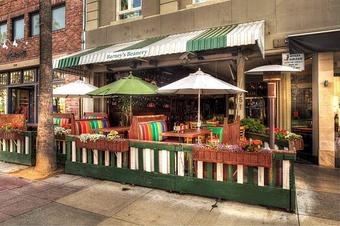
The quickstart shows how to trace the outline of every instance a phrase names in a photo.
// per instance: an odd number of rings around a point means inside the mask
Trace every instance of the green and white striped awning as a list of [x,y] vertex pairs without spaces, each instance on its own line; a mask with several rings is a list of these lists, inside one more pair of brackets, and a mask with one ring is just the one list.
[[211,50],[237,46],[254,45],[258,45],[259,49],[264,57],[264,32],[265,26],[263,20],[254,22],[207,29],[191,32],[166,36],[162,36],[143,40],[100,47],[79,52],[72,55],[54,60],[53,65],[54,69],[61,69],[90,64],[110,62],[111,61],[158,56],[171,54]]

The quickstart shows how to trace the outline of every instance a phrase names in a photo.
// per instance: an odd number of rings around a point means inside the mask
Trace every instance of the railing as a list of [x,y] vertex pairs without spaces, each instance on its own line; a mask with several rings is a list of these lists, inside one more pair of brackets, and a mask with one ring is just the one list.
[[67,145],[66,147],[67,142],[65,138],[66,137],[55,136],[55,149],[57,161],[58,164],[64,164],[66,160],[66,155]]
[[35,165],[36,149],[35,141],[36,139],[36,132],[30,131],[27,131],[23,132],[15,138],[10,138],[12,139],[7,138],[3,139],[0,140],[0,160],[5,162],[21,164],[30,166]]
[[129,140],[130,152],[112,152],[101,150],[95,150],[83,149],[78,148],[74,137],[67,137],[67,158],[65,166],[66,173],[92,177],[102,179],[109,180],[155,188],[210,197],[281,208],[291,211],[295,211],[295,185],[294,164],[295,154],[288,152],[274,152],[273,157],[273,163],[271,168],[257,167],[248,167],[240,165],[227,165],[219,163],[207,163],[200,161],[194,161],[192,157],[192,146],[184,144],[161,143],[133,140]]

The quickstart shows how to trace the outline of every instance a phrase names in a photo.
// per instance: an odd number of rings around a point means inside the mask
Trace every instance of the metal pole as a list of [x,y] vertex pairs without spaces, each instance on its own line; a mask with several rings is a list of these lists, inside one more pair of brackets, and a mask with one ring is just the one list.
[[274,149],[275,147],[275,131],[274,133],[275,125],[276,107],[275,105],[276,101],[276,82],[268,82],[268,89],[269,107],[269,145],[271,149]]
[[130,125],[132,121],[132,114],[133,116],[132,109],[132,96],[130,96]]
[[200,117],[201,113],[201,108],[200,103],[201,99],[200,101],[201,90],[199,88],[198,93],[198,121],[197,125],[198,131],[200,129],[201,125],[201,121]]

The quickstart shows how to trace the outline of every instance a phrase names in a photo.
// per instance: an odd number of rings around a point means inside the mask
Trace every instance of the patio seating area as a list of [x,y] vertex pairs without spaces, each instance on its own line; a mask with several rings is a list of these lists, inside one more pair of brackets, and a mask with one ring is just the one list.
[[[173,191],[204,196],[221,199],[225,199],[280,208],[294,212],[296,199],[294,162],[299,145],[299,137],[278,129],[275,134],[274,146],[271,145],[272,136],[264,133],[253,133],[255,128],[262,128],[254,122],[248,120],[244,121],[237,117],[232,122],[226,116],[222,122],[221,117],[205,119],[201,116],[200,95],[227,93],[234,95],[245,91],[215,78],[199,70],[185,78],[159,89],[155,86],[131,75],[115,82],[83,95],[88,96],[107,95],[109,99],[112,95],[124,95],[130,97],[129,116],[129,126],[112,126],[108,112],[86,112],[78,119],[71,113],[53,113],[53,118],[55,137],[55,150],[58,163],[65,168],[66,173]],[[167,114],[133,115],[133,106],[132,101],[135,95],[154,95],[158,92],[167,93],[198,94],[198,105],[197,120],[191,120],[172,123]],[[1,123],[0,139],[2,137],[0,156],[0,160],[29,165],[35,165],[35,146],[36,132],[26,131],[24,116],[16,115],[4,115],[5,121]],[[15,123],[17,118],[21,118],[23,127],[18,127]],[[17,132],[20,136],[8,136]],[[136,87],[128,90],[127,87]]]

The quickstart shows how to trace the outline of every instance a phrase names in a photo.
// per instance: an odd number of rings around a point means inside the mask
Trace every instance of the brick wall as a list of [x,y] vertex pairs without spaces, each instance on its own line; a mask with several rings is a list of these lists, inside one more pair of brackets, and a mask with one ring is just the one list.
[[[25,38],[19,42],[19,46],[15,48],[11,45],[8,45],[9,49],[4,49],[0,47],[0,64],[7,64],[39,58],[39,36],[30,37],[30,13],[39,11],[39,0],[2,0],[0,3],[0,23],[7,20],[7,38],[11,40],[12,38],[12,19],[20,16],[24,16],[25,26]],[[53,31],[53,56],[75,52],[81,49],[82,21],[82,0],[52,0],[52,5],[54,6],[62,4],[65,4],[65,28],[57,31]],[[24,43],[27,42],[27,45]]]

